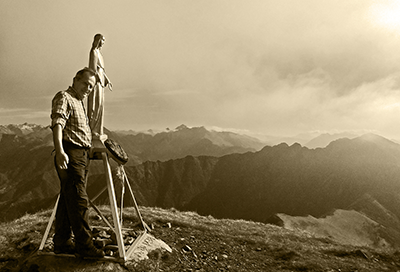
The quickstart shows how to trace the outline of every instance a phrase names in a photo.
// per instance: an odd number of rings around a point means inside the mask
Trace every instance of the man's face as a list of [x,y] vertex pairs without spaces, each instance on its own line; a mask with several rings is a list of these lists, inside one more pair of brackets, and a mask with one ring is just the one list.
[[86,98],[93,89],[96,83],[96,81],[95,76],[91,76],[89,73],[85,72],[79,80],[75,78],[74,79],[73,83],[73,87],[76,91],[78,95],[79,99],[84,100],[82,99]]

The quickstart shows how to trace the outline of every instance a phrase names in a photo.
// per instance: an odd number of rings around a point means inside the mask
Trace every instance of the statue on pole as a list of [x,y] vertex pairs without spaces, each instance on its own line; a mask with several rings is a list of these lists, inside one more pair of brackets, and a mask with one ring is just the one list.
[[101,50],[105,42],[105,37],[101,34],[96,34],[94,38],[90,52],[89,59],[89,68],[90,68],[97,72],[97,83],[94,89],[91,93],[88,98],[88,106],[87,113],[89,120],[89,124],[93,134],[94,138],[100,138],[104,134],[103,130],[104,122],[104,89],[108,86],[111,91],[112,89],[112,84],[106,74],[104,66],[104,60],[102,55]]
[[[52,117],[54,125],[52,126],[56,155],[57,170],[62,184],[62,189],[57,200],[38,251],[41,254],[47,242],[54,220],[56,232],[53,239],[54,249],[50,254],[57,254],[74,255],[80,258],[101,258],[105,256],[104,239],[94,240],[88,219],[81,214],[88,216],[89,203],[107,225],[114,235],[115,239],[110,239],[113,250],[108,251],[107,259],[119,262],[125,262],[129,260],[139,261],[151,251],[157,248],[164,249],[171,253],[172,249],[168,245],[149,234],[150,229],[141,216],[130,183],[123,167],[128,161],[128,156],[119,144],[112,140],[107,138],[103,131],[104,113],[104,88],[108,87],[112,91],[112,85],[105,72],[103,56],[100,51],[105,41],[104,35],[96,34],[90,51],[89,68],[85,68],[77,73],[72,86],[67,91],[58,93],[53,101]],[[86,188],[89,160],[97,160],[102,159],[105,170],[107,187],[97,195],[95,199],[107,189],[114,226],[107,219],[89,198],[86,192]],[[125,184],[128,188],[138,217],[141,223],[142,230],[138,230],[139,235],[129,236],[132,241],[125,242],[122,232],[123,211]],[[122,185],[120,212],[119,216],[113,177],[109,160],[109,156],[117,162],[119,175]],[[89,94],[86,113],[82,100]],[[69,132],[62,137],[63,127],[69,125]],[[60,212],[68,208],[68,215],[65,210],[59,219]],[[74,239],[71,235],[71,227],[75,235]],[[63,200],[68,200],[66,204]]]

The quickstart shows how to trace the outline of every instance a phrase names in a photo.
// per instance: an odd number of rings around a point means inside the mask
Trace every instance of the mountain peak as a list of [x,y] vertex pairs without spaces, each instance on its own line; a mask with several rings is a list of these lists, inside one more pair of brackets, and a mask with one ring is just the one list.
[[18,124],[0,125],[0,134],[15,134],[20,136],[23,135],[27,135],[31,134],[35,132],[39,132],[47,129],[50,126],[45,126],[27,123],[22,123],[24,124]]
[[189,129],[186,125],[182,124],[180,126],[176,127],[175,131],[176,129],[176,131]]
[[380,141],[389,141],[388,139],[379,135],[372,133],[366,133],[368,134],[364,134],[357,138],[365,141],[373,142]]
[[335,134],[328,133],[324,133],[312,139],[306,143],[305,144],[306,147],[311,148],[316,148],[320,147],[322,148],[328,146],[331,142],[339,139],[346,138],[351,139],[357,137],[357,135],[349,132],[342,132],[340,133],[333,133]]

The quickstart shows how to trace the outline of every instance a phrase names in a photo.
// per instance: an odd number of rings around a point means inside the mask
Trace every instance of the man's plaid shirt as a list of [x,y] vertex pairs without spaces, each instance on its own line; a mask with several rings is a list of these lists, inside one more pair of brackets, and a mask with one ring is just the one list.
[[63,129],[63,140],[70,142],[79,146],[86,147],[90,147],[92,138],[91,131],[88,123],[88,119],[84,108],[83,101],[78,98],[75,90],[70,86],[69,89],[65,91],[61,91],[56,94],[52,101],[51,124],[52,129],[56,124],[60,124]]

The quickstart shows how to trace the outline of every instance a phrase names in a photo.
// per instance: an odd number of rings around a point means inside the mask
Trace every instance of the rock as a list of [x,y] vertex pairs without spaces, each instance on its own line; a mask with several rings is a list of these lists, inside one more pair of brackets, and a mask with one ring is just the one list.
[[110,236],[105,230],[93,229],[92,232],[93,237],[97,238],[98,237],[106,239],[106,238],[110,238]]
[[185,252],[191,252],[192,250],[192,248],[190,246],[186,245],[181,249]]
[[97,237],[95,241],[94,242],[94,243],[96,247],[101,249],[102,248],[103,248],[108,245],[112,244],[114,242],[110,239],[105,239],[98,237]]
[[110,237],[113,243],[113,244],[117,244],[117,238],[115,233],[113,232],[112,232]]
[[106,250],[104,251],[106,256],[112,256],[110,257],[114,256],[114,252],[111,250]]
[[108,262],[93,260],[88,261],[73,257],[59,257],[40,255],[33,255],[25,260],[18,271],[56,271],[60,272],[83,271],[88,272],[109,271],[113,271],[121,272],[126,270],[120,263],[114,262]]
[[127,237],[124,241],[125,244],[128,245],[132,245],[135,240],[135,238],[131,237]]
[[103,249],[107,250],[116,251],[118,250],[118,246],[116,245],[108,245]]
[[138,244],[136,248],[135,248],[132,253],[130,257],[129,255],[128,262],[130,263],[139,262],[139,261],[148,259],[148,253],[149,253],[155,250],[168,251],[166,252],[172,253],[172,249],[163,241],[159,239],[157,239],[153,236],[151,234],[145,233],[141,238],[142,242]]
[[369,259],[369,257],[364,251],[360,250],[356,250],[355,253],[355,255],[361,257],[365,259]]

